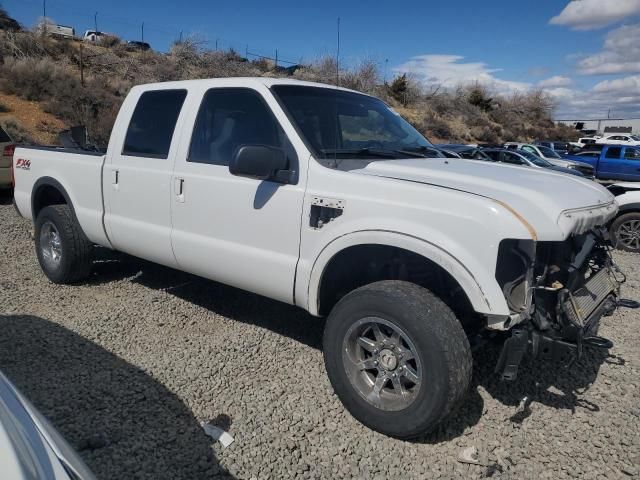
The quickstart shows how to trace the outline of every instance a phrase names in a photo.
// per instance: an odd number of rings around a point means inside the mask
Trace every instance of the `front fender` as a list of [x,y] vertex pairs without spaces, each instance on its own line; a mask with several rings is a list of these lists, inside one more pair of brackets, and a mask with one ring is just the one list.
[[295,288],[296,304],[302,306],[306,305],[309,312],[313,315],[318,315],[318,298],[322,277],[326,267],[334,256],[346,248],[366,244],[375,244],[386,245],[411,251],[426,258],[440,266],[454,278],[465,292],[475,311],[479,313],[495,315],[509,315],[509,310],[503,294],[493,276],[493,271],[489,277],[487,272],[472,272],[461,259],[457,258],[442,246],[411,235],[389,230],[361,230],[336,237],[324,246],[320,252],[312,261],[300,262]]

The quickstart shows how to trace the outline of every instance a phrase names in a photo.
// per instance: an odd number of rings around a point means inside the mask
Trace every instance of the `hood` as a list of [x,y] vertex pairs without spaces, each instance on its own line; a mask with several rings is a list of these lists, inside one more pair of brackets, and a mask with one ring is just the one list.
[[604,224],[617,210],[614,197],[607,189],[590,180],[551,171],[460,159],[407,159],[370,162],[365,168],[352,171],[356,173],[416,182],[461,191],[495,200],[506,205],[527,221],[535,229],[540,240],[565,239],[570,233],[581,233],[596,225]]

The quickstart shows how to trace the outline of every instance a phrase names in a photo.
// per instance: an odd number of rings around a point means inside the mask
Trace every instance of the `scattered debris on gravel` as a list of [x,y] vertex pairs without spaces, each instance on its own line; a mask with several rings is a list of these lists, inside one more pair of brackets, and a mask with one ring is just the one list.
[[[30,235],[31,225],[16,214],[7,197],[0,197],[0,368],[73,444],[99,478],[176,479],[247,478],[572,478],[589,479],[638,477],[640,468],[640,311],[623,310],[605,319],[601,332],[616,343],[609,355],[595,352],[566,369],[550,363],[535,369],[524,363],[516,383],[503,383],[492,373],[499,351],[491,345],[476,353],[472,387],[463,406],[433,434],[414,442],[398,441],[368,430],[350,417],[333,393],[324,370],[320,347],[323,322],[295,308],[172,270],[103,251],[90,281],[76,286],[59,286],[49,283],[39,269]],[[640,258],[616,252],[615,257],[628,276],[623,295],[640,299]],[[235,440],[227,449],[204,433],[203,422],[229,433]],[[459,454],[472,446],[472,464],[459,462]]]

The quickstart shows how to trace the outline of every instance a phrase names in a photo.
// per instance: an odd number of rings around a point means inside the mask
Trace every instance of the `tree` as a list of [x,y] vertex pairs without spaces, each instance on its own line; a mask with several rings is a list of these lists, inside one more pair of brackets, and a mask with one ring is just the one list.
[[405,73],[394,78],[391,84],[387,86],[388,90],[390,96],[399,102],[406,106],[407,102],[407,93],[409,89],[409,82]]

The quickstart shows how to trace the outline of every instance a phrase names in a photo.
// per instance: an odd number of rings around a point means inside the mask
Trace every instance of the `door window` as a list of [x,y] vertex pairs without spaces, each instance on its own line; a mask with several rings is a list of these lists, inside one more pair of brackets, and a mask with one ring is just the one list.
[[510,152],[502,152],[502,156],[501,161],[505,163],[517,165],[523,165],[527,162],[525,162],[517,155]]
[[621,147],[610,147],[607,151],[605,155],[606,158],[616,158],[616,159],[621,157]]
[[285,148],[285,134],[261,96],[253,90],[244,88],[214,88],[206,92],[197,116],[192,137],[188,158],[189,162],[228,166],[231,159],[240,147],[247,145],[262,145],[279,148]]
[[131,119],[126,135],[122,155],[163,159],[167,158],[173,135],[179,114],[187,94],[186,90],[159,90],[144,92],[139,99]]
[[625,152],[624,158],[627,159],[636,160],[640,160],[640,150],[638,149],[627,148]]

